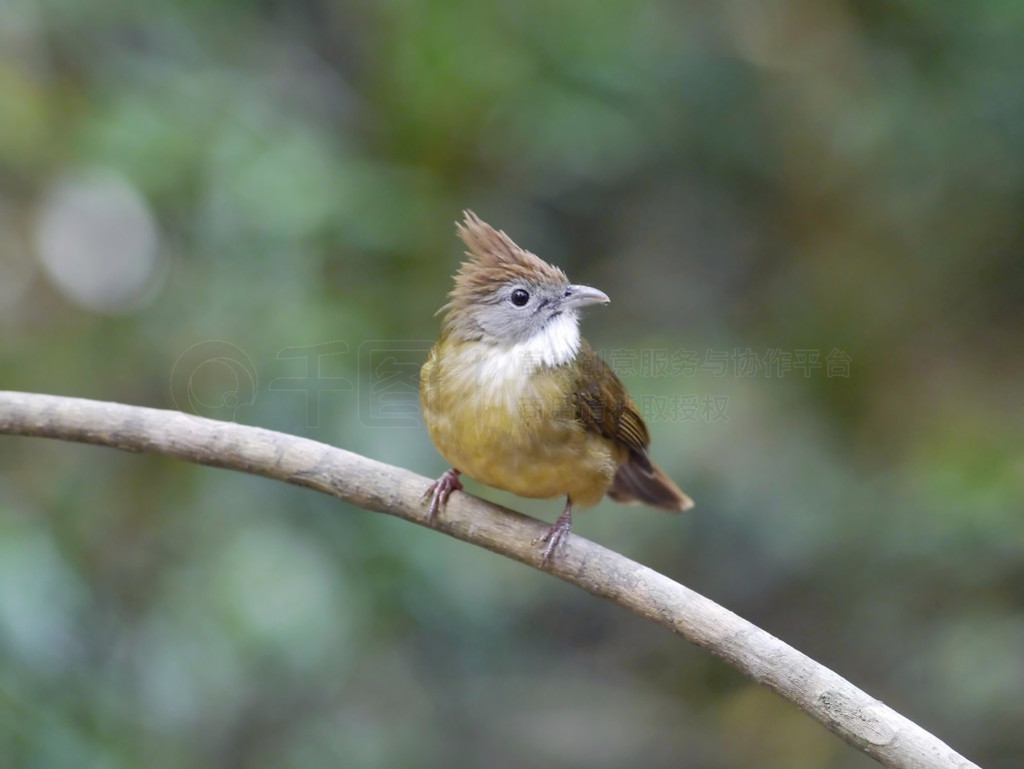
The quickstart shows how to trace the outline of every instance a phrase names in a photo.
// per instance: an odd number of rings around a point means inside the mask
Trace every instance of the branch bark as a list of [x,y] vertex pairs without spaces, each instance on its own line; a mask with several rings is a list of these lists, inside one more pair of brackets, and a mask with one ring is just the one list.
[[[976,766],[931,734],[792,647],[708,599],[654,571],[574,534],[547,572],[659,624],[731,664],[747,676],[793,703],[848,743],[888,767],[903,769],[967,769]],[[431,480],[408,471],[307,439],[258,428],[200,418],[178,412],[56,396],[0,391],[0,433],[62,439],[166,456],[206,465],[241,471],[317,490],[368,510],[386,513],[429,528],[426,508],[420,500]],[[548,528],[546,524],[464,493],[456,493],[432,528],[541,570],[541,551],[531,543]]]

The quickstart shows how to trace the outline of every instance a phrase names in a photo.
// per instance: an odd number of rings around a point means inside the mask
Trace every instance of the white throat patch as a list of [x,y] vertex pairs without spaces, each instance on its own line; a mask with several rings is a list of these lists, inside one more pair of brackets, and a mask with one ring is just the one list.
[[528,340],[515,346],[516,353],[522,356],[522,364],[532,369],[540,365],[549,366],[559,366],[574,359],[580,348],[580,334],[578,320],[574,313],[563,313],[550,320],[540,332]]
[[502,402],[519,397],[524,388],[529,388],[532,375],[538,368],[559,366],[572,361],[579,351],[581,340],[577,317],[572,313],[565,313],[551,320],[542,331],[527,341],[508,347],[479,344],[471,345],[463,354],[463,358],[455,369],[457,377],[469,374],[478,386],[492,398]]
[[542,331],[527,341],[508,347],[478,342],[460,345],[458,353],[445,359],[445,376],[449,378],[453,387],[482,397],[484,402],[511,410],[518,409],[522,399],[533,397],[534,374],[539,368],[560,366],[573,361],[582,343],[576,313],[564,313],[550,321]]

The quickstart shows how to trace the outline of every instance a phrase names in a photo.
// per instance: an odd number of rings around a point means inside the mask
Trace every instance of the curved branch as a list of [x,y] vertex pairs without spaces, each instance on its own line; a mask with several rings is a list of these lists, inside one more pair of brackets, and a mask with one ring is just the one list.
[[[574,534],[547,571],[564,580],[655,622],[728,662],[754,681],[782,695],[847,742],[886,766],[904,769],[966,769],[975,766],[931,734],[792,647],[708,599],[654,571]],[[428,527],[427,508],[420,500],[430,481],[420,475],[307,439],[263,429],[191,416],[178,412],[56,396],[0,391],[0,433],[63,439],[167,456],[206,465],[241,471],[314,489],[366,509],[389,514]],[[464,493],[454,494],[433,529],[540,569],[542,552],[531,543],[548,525]]]

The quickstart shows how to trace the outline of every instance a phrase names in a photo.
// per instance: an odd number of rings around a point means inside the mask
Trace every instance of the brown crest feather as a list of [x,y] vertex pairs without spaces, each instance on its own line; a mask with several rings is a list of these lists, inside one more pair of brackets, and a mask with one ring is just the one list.
[[445,323],[449,324],[465,308],[494,291],[497,287],[514,281],[547,282],[559,285],[568,285],[568,278],[562,270],[546,262],[534,254],[520,247],[502,231],[496,230],[470,210],[464,212],[464,221],[456,224],[457,233],[469,250],[465,253],[470,259],[463,263],[455,276],[455,285],[449,296],[449,302],[438,311],[445,313]]

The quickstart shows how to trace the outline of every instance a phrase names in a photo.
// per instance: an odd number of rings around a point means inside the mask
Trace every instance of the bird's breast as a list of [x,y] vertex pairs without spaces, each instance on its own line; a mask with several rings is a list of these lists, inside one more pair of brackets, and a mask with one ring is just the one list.
[[611,483],[618,466],[624,458],[612,442],[586,429],[575,414],[573,365],[549,366],[518,356],[516,351],[475,342],[459,342],[443,339],[431,351],[421,373],[420,391],[424,420],[437,449],[456,468],[482,483],[527,497],[548,498],[565,495],[584,508],[599,501]]

